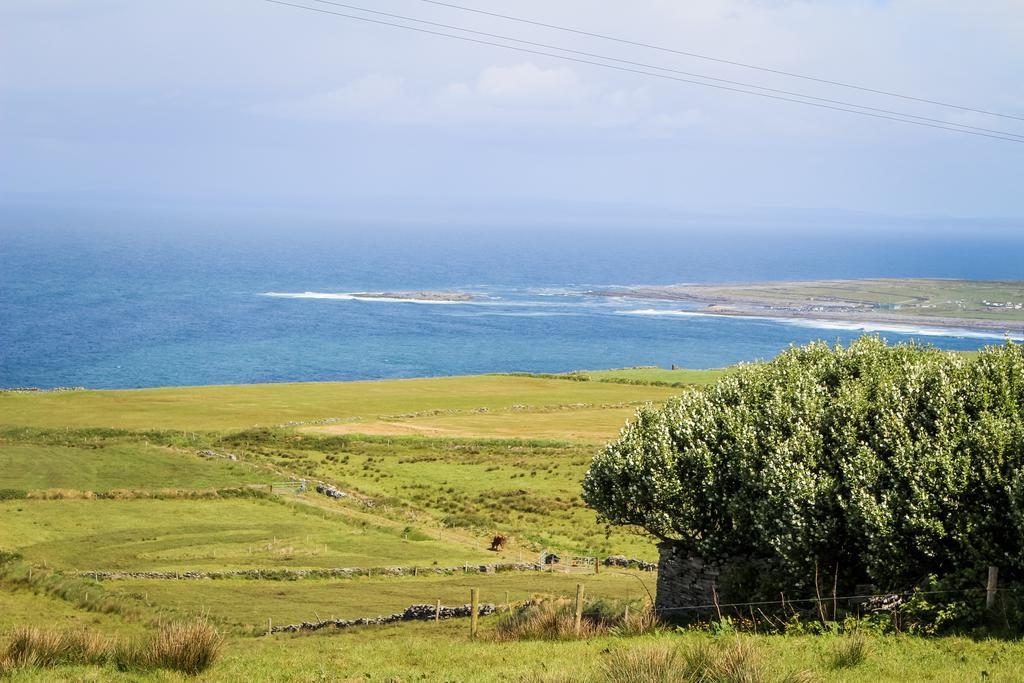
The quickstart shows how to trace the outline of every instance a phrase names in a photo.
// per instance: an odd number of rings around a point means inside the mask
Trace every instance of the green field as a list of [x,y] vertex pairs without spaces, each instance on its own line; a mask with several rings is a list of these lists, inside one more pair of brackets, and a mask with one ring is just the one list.
[[695,370],[683,368],[671,369],[656,367],[636,367],[609,370],[587,371],[578,371],[568,374],[572,376],[583,376],[596,381],[623,381],[645,383],[681,384],[686,385],[702,386],[713,383],[728,373],[729,369],[724,368],[703,370]]
[[59,489],[92,490],[129,489],[133,490],[225,488],[272,481],[274,477],[268,470],[248,464],[219,459],[209,460],[200,457],[193,451],[185,451],[150,445],[135,439],[96,442],[87,446],[39,444],[4,437],[0,433],[0,488],[32,490]]
[[409,535],[415,540],[405,540],[402,529],[387,523],[362,522],[305,505],[287,505],[275,500],[175,500],[20,500],[0,503],[0,547],[17,551],[30,561],[61,568],[87,571],[104,570],[211,570],[261,568],[293,568],[380,567],[438,563],[444,566],[493,561],[493,555],[485,550],[434,539],[421,532]]
[[556,572],[504,572],[493,575],[456,572],[451,575],[431,575],[371,578],[363,577],[335,580],[259,581],[236,579],[181,581],[158,579],[129,579],[110,582],[107,588],[193,613],[206,613],[222,622],[248,630],[266,628],[268,618],[278,625],[330,618],[348,619],[396,613],[413,604],[433,604],[439,599],[446,607],[469,603],[471,588],[479,588],[481,602],[497,604],[525,601],[536,596],[572,597],[577,582],[584,580],[588,596],[595,597],[641,600],[654,590],[655,574],[633,571],[609,570],[597,575]]
[[364,382],[218,386],[109,391],[85,391],[38,393],[0,392],[0,420],[2,424],[53,428],[106,427],[139,430],[236,430],[256,426],[270,426],[296,421],[309,421],[333,418],[352,421],[429,414],[517,410],[528,426],[529,409],[557,409],[662,400],[675,392],[669,388],[650,386],[623,386],[604,383],[582,383],[526,377],[493,375],[484,376]]
[[[18,625],[52,626],[122,636],[148,632],[163,622],[203,614],[227,636],[223,656],[200,680],[602,681],[602,668],[618,651],[659,647],[686,649],[710,640],[729,644],[737,637],[665,630],[658,636],[597,638],[562,642],[493,642],[496,617],[483,618],[481,640],[470,642],[465,620],[324,631],[309,635],[256,635],[272,624],[390,614],[415,603],[465,604],[471,588],[479,588],[482,601],[503,605],[540,596],[571,596],[580,582],[590,599],[642,600],[655,585],[656,574],[606,568],[596,575],[591,570],[433,573],[429,570],[499,562],[535,561],[543,549],[565,556],[622,554],[652,561],[658,555],[653,539],[625,528],[606,528],[580,500],[580,482],[593,454],[642,404],[692,389],[665,384],[704,385],[727,372],[634,368],[557,377],[498,376],[383,382],[0,394],[0,552],[0,570],[0,637]],[[828,662],[834,636],[741,636],[755,645],[770,681],[800,670],[815,680],[1020,680],[1024,675],[1024,650],[1018,642],[873,636],[870,657],[855,668],[836,670]],[[121,671],[109,666],[16,669],[12,680],[188,680],[167,671]],[[259,578],[125,578],[97,581],[79,572],[227,570],[266,570]],[[427,569],[418,575],[296,579],[278,569],[414,567]],[[338,501],[316,493],[268,492],[268,482],[303,479],[328,482],[349,494]],[[486,549],[496,532],[508,537],[500,553]]]

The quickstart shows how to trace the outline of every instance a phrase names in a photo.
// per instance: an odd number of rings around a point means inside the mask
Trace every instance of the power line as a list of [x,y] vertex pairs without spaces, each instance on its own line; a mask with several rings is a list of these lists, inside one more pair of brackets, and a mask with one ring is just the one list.
[[898,93],[808,75],[721,58],[699,53],[680,50],[643,42],[527,19],[435,0],[419,0],[426,3],[507,20],[576,34],[669,53],[801,79],[872,93],[993,116],[1024,121],[1024,116],[1008,114]]
[[846,112],[870,117],[1011,142],[1024,143],[1024,139],[1009,136],[1017,134],[1009,133],[993,134],[969,130],[957,124],[941,125],[894,116],[799,99],[699,81],[633,68],[568,56],[437,31],[297,4],[280,0],[264,0],[264,2],[375,24],[443,37],[525,53],[543,56],[620,71],[723,90],[832,110]]
[[945,120],[859,104],[851,102],[820,97],[797,92],[761,86],[756,84],[733,80],[623,59],[536,42],[499,34],[492,33],[370,9],[333,0],[305,0],[309,1],[431,26],[548,49],[558,50],[562,52],[671,73],[784,95],[887,114],[934,123],[953,126],[1005,136],[1024,138],[1023,134],[958,123],[951,123]]

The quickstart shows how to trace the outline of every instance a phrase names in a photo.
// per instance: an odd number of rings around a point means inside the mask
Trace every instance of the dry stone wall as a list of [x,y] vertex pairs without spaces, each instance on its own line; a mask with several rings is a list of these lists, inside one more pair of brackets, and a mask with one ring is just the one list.
[[681,547],[666,542],[659,547],[660,553],[655,608],[669,617],[675,612],[678,616],[689,616],[693,614],[707,614],[707,610],[679,609],[713,606],[716,601],[720,604],[748,600],[746,596],[736,594],[737,580],[754,573],[770,571],[770,562],[755,558],[708,559],[694,556]]
[[[435,605],[419,604],[408,607],[404,612],[370,618],[360,618],[349,620],[328,620],[317,622],[307,622],[271,628],[271,632],[286,632],[313,631],[329,628],[343,629],[355,626],[372,625],[379,625],[403,621],[432,620],[436,618],[445,619],[470,617],[472,613],[472,607],[468,604],[456,607],[442,607],[438,611]],[[496,608],[493,604],[479,604],[476,613],[481,616],[486,616],[495,612]]]

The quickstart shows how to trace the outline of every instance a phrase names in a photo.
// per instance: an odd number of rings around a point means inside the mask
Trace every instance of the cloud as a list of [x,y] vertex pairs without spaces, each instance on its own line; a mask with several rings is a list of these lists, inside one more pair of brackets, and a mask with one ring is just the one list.
[[586,97],[586,91],[579,77],[573,69],[565,66],[554,68],[543,68],[528,62],[512,66],[491,66],[484,69],[479,75],[475,89],[477,96],[496,102],[537,106],[565,105],[579,102]]
[[663,111],[653,88],[648,85],[632,88],[603,89],[587,82],[573,69],[566,66],[548,68],[525,62],[512,65],[491,65],[480,70],[474,80],[453,82],[421,93],[407,88],[401,79],[379,74],[360,77],[336,89],[250,107],[250,113],[280,118],[303,120],[358,120],[392,124],[437,126],[473,123],[519,123],[544,127],[584,126],[598,128],[634,128],[643,133],[665,134],[701,122],[698,110],[686,107],[676,112]]
[[399,104],[404,97],[402,80],[396,78],[377,74],[372,74],[352,81],[337,89],[313,94],[307,96],[256,105],[251,108],[251,112],[289,119],[312,120],[324,120],[371,115]]

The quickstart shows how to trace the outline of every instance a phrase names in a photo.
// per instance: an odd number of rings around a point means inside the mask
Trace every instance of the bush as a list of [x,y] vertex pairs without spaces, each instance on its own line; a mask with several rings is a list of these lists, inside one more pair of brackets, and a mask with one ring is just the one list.
[[745,594],[777,596],[779,588],[808,587],[820,566],[830,575],[838,567],[840,585],[850,590],[857,582],[904,592],[926,575],[948,576],[995,564],[1007,578],[1024,574],[1024,347],[1011,343],[985,349],[973,359],[914,344],[888,346],[878,337],[864,337],[845,348],[818,343],[788,350],[769,363],[746,366],[712,386],[674,398],[662,408],[643,408],[615,441],[595,457],[583,482],[583,499],[611,523],[638,526],[693,555],[714,558],[750,557],[753,550],[778,572],[752,572]]
[[0,488],[0,501],[5,500],[14,500],[27,498],[27,491],[9,488]]

